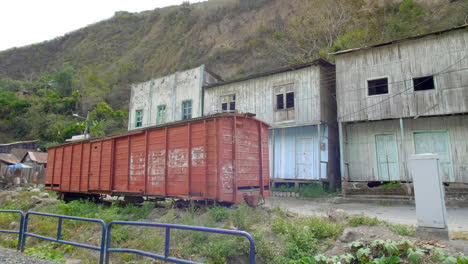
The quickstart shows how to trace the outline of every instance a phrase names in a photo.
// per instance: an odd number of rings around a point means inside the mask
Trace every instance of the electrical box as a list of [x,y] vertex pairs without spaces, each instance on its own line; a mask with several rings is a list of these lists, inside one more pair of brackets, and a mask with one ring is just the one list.
[[441,178],[439,174],[439,159],[437,154],[417,154],[410,157],[409,164],[410,171],[413,178],[416,208],[417,222],[418,227],[440,228],[443,229],[447,228],[447,220],[444,196],[444,189]]

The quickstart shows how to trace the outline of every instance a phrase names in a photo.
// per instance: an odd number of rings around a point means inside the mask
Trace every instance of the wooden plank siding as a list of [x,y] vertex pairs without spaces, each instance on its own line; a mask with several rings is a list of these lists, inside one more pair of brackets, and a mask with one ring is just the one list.
[[[344,122],[425,116],[443,115],[468,112],[468,30],[464,29],[429,35],[418,39],[411,39],[392,44],[340,54],[336,56],[338,116],[338,122]],[[388,77],[388,94],[368,96],[367,80],[382,77]],[[420,77],[434,75],[435,89],[422,91],[414,91],[412,78]]]
[[376,149],[376,135],[391,134],[396,136],[398,152],[398,164],[400,181],[411,181],[412,179],[405,166],[403,151],[408,156],[415,153],[414,133],[426,131],[446,131],[448,135],[450,158],[452,163],[453,175],[450,177],[444,176],[444,182],[453,182],[468,183],[468,115],[464,115],[429,117],[412,118],[403,120],[404,128],[404,143],[401,139],[399,119],[368,122],[352,123],[346,124],[346,135],[345,139],[347,162],[347,167],[350,181],[388,181],[388,179],[379,175],[378,171]]
[[[329,95],[330,91],[334,91],[334,84],[326,83],[330,86],[321,85],[321,79],[328,75],[331,67],[324,67],[316,65],[297,70],[279,73],[257,78],[206,88],[204,92],[204,113],[207,115],[221,111],[221,97],[229,95],[236,95],[236,111],[255,113],[256,117],[272,125],[272,127],[285,127],[318,124],[322,121],[335,120],[334,112],[336,108],[336,103],[334,97]],[[290,120],[275,120],[275,87],[285,86],[283,85],[292,85],[295,95],[294,119]]]

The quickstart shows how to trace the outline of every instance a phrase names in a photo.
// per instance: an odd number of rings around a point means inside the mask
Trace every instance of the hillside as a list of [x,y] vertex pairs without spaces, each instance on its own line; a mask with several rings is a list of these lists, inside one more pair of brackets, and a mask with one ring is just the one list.
[[[37,91],[48,87],[39,84],[68,69],[69,79],[65,88],[70,92],[57,94],[61,98],[69,97],[75,92],[75,101],[67,111],[77,111],[83,113],[94,109],[98,103],[105,102],[114,110],[126,110],[128,103],[130,84],[203,64],[227,80],[267,70],[286,64],[309,61],[321,56],[332,61],[327,52],[367,45],[443,29],[466,23],[468,11],[468,2],[461,0],[392,1],[374,0],[352,0],[348,1],[332,0],[211,0],[206,2],[162,8],[139,13],[117,12],[112,18],[69,33],[64,36],[46,42],[0,52],[0,87],[0,91],[14,91],[25,88],[31,91],[33,96],[41,97]],[[12,131],[13,116],[8,117],[0,111],[0,134],[9,140],[37,137],[29,132],[31,127],[20,133]],[[46,137],[39,136],[42,141],[52,141]],[[28,113],[29,106],[19,113]]]

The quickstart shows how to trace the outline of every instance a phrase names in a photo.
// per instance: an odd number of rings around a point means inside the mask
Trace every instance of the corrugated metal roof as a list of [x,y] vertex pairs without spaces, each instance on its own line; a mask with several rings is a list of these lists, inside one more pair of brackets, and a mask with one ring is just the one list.
[[468,24],[464,24],[464,25],[451,28],[439,31],[424,34],[410,37],[402,39],[395,40],[388,42],[381,43],[374,45],[368,46],[366,47],[356,48],[340,51],[333,53],[329,53],[333,55],[338,55],[350,53],[362,50],[365,50],[378,47],[385,46],[402,42],[416,39],[423,38],[430,35],[436,35],[441,34],[452,31],[457,30],[468,28]]
[[48,153],[40,152],[28,152],[28,154],[31,160],[37,163],[47,163]]
[[8,164],[18,164],[20,162],[13,154],[1,153],[0,154],[0,161],[2,161]]

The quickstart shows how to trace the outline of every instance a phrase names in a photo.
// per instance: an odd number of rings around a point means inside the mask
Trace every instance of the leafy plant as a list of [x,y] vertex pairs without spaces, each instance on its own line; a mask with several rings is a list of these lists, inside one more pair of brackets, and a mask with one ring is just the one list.
[[356,227],[362,225],[374,226],[379,224],[380,222],[376,217],[372,218],[364,216],[356,216],[348,220],[348,224],[354,227]]
[[208,210],[208,212],[210,216],[214,221],[219,222],[223,221],[229,218],[229,212],[227,208],[222,206],[218,206],[217,205],[210,207]]
[[409,260],[414,264],[419,264],[422,257],[425,255],[423,250],[422,250],[418,248],[409,248],[406,252],[407,255]]

